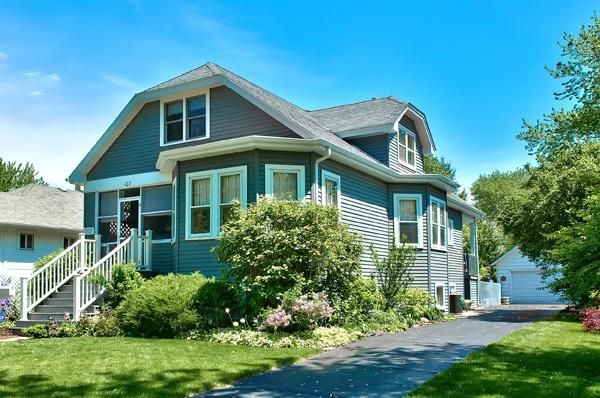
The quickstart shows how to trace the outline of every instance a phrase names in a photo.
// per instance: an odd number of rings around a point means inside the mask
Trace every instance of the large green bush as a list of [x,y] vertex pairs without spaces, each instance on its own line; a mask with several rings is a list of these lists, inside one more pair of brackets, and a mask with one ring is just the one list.
[[383,298],[383,309],[388,310],[393,309],[399,304],[401,295],[406,291],[413,279],[410,273],[410,268],[414,265],[416,258],[416,252],[414,248],[403,242],[400,246],[392,245],[389,250],[388,256],[382,259],[372,246],[371,251],[373,261],[375,268],[375,276],[378,283],[378,288]]
[[430,320],[438,320],[443,318],[443,312],[435,307],[433,299],[430,293],[422,289],[416,288],[407,288],[399,297],[399,302],[397,308],[400,315],[406,318],[418,321],[422,318],[426,318]]
[[246,289],[246,300],[247,313],[252,316],[259,314],[262,309],[276,306],[281,300],[284,293],[291,289],[301,285],[305,292],[316,292],[325,291],[334,306],[348,297],[353,282],[360,274],[360,259],[363,249],[359,235],[351,232],[340,222],[338,210],[331,206],[323,206],[312,203],[263,199],[246,210],[238,209],[236,214],[223,227],[219,242],[215,250],[220,261],[229,264],[228,275]]
[[165,276],[158,276],[150,280],[144,281],[141,287],[129,293],[117,309],[120,327],[126,334],[136,336],[169,338],[195,328],[197,323],[197,316],[192,307],[193,298],[201,285],[207,282],[201,274],[181,275],[170,274]]
[[350,287],[350,293],[346,299],[340,303],[334,314],[335,320],[341,323],[358,323],[365,322],[371,318],[373,312],[383,307],[383,299],[377,287],[377,283],[374,279],[365,277],[359,277],[353,281]]
[[[231,321],[229,314],[237,314],[241,306],[241,292],[234,285],[223,280],[219,280],[211,278],[199,287],[193,298],[192,305],[199,318],[199,327],[207,329],[208,328],[231,326]],[[225,312],[228,308],[229,313]]]
[[118,263],[113,268],[112,273],[112,277],[110,281],[103,280],[98,282],[106,286],[107,296],[106,303],[112,308],[116,308],[125,298],[128,293],[141,287],[144,280],[141,274],[137,271],[135,263]]

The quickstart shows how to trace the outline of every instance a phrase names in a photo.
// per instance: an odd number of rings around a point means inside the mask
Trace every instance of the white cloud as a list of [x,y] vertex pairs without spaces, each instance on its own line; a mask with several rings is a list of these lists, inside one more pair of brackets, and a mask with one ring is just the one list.
[[139,89],[140,86],[136,83],[128,78],[120,75],[114,74],[106,74],[102,76],[105,81],[114,85],[127,88],[134,89]]
[[0,52],[0,61],[4,61],[8,59],[8,55],[6,53],[2,52]]
[[38,97],[43,95],[44,93],[44,92],[40,90],[36,90],[36,91],[29,92],[28,95],[34,97]]

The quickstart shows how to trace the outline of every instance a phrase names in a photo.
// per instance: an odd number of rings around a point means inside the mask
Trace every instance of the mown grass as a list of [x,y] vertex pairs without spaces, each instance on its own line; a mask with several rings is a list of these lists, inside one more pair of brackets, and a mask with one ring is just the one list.
[[539,322],[506,337],[461,361],[423,385],[412,393],[410,397],[577,397],[600,397],[600,333],[583,332],[581,323],[559,318],[551,320]]
[[183,397],[219,386],[228,384],[242,377],[265,371],[271,368],[294,362],[301,358],[315,354],[318,350],[306,349],[277,349],[245,347],[215,344],[197,341],[156,339],[79,337],[71,338],[32,340],[0,343],[0,397]]

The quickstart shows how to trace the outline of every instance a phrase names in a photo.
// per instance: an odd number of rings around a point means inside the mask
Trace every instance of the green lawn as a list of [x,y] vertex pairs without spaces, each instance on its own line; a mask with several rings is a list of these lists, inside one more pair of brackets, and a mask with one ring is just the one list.
[[536,396],[551,397],[600,397],[600,334],[584,332],[580,323],[556,319],[537,323],[508,336],[482,350],[469,356],[464,360],[439,375],[412,393],[410,397],[532,397]]
[[317,350],[305,349],[274,349],[243,347],[214,344],[196,341],[124,338],[100,338],[82,337],[78,338],[48,339],[0,343],[0,397],[72,397],[76,396],[101,397],[182,397],[214,387],[228,384],[241,377],[264,371],[315,354]]

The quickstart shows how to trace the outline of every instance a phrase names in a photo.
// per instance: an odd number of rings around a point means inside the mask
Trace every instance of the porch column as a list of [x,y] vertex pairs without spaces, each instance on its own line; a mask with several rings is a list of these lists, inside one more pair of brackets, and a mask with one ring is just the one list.
[[479,267],[478,248],[477,225],[475,221],[473,221],[473,222],[469,224],[470,230],[470,253],[472,257],[475,261],[477,273],[477,278],[479,281]]

